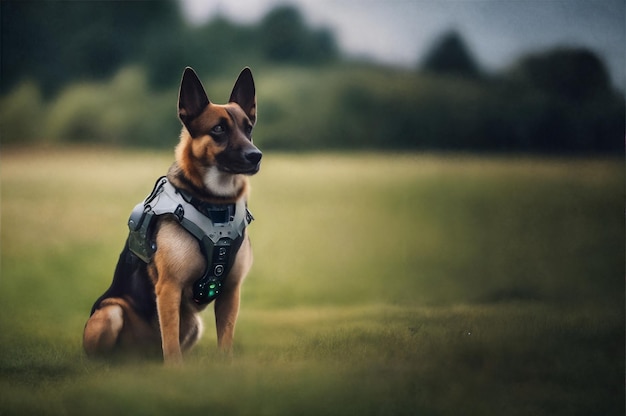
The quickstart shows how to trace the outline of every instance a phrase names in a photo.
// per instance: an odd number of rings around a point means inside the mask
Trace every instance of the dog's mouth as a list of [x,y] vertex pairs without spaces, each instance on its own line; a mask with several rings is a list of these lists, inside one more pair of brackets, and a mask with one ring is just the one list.
[[260,161],[256,165],[252,166],[220,166],[219,169],[226,173],[234,174],[253,175],[259,172],[260,168]]
[[242,174],[249,175],[253,175],[259,172],[260,168],[260,161],[256,166],[251,169],[248,170],[244,172],[242,172]]

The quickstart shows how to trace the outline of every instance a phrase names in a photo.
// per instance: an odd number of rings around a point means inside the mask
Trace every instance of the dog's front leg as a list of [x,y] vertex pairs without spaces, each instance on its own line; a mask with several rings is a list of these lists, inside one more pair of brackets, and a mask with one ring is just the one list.
[[215,301],[215,312],[218,346],[221,351],[225,353],[231,353],[234,336],[235,327],[239,311],[240,301],[240,284],[236,284],[232,289],[222,293]]
[[175,282],[159,281],[156,286],[157,309],[158,313],[162,344],[163,357],[166,364],[182,364],[182,353],[180,343],[180,312],[182,289]]

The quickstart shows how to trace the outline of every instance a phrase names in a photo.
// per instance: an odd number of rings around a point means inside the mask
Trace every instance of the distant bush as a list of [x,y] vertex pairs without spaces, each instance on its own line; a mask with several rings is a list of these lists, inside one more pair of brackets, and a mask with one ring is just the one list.
[[126,68],[118,73],[110,83],[88,83],[76,84],[66,89],[55,100],[50,103],[46,121],[46,135],[53,140],[64,140],[78,142],[94,142],[112,144],[122,144],[134,146],[158,146],[171,145],[179,130],[179,125],[176,119],[176,94],[173,90],[168,93],[155,93],[147,88],[145,72],[137,68]]
[[44,105],[39,87],[33,82],[25,81],[20,84],[12,91],[0,99],[0,141],[4,144],[23,144],[40,140],[46,137],[45,129],[42,128],[42,120],[45,114],[44,109]]
[[340,71],[330,68],[319,68],[315,70],[296,68],[274,68],[262,69],[257,84],[259,122],[254,134],[255,140],[265,149],[305,150],[326,148],[332,145],[335,135],[329,133],[329,127],[336,117],[342,117],[335,105],[336,82],[344,81]]
[[358,126],[359,147],[373,147],[395,149],[479,149],[484,146],[482,132],[482,124],[488,100],[486,92],[476,83],[461,79],[406,75],[395,78],[381,77],[374,83],[360,85],[348,84],[340,93],[340,104],[346,115],[336,122],[352,118],[352,124]]

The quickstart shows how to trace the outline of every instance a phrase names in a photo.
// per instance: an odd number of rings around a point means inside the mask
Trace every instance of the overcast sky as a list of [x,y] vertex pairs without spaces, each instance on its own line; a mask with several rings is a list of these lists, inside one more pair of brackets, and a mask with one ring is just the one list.
[[507,66],[523,53],[551,47],[556,45],[587,46],[599,53],[608,65],[615,84],[623,90],[626,83],[625,59],[626,53],[626,0],[288,0],[182,0],[185,15],[191,23],[202,23],[220,13],[235,21],[249,23],[257,21],[278,4],[293,4],[298,6],[307,21],[314,26],[325,26],[333,31],[343,51],[352,55],[365,56],[387,63],[412,66],[416,64],[439,34],[453,28],[459,31],[478,60],[489,71]]

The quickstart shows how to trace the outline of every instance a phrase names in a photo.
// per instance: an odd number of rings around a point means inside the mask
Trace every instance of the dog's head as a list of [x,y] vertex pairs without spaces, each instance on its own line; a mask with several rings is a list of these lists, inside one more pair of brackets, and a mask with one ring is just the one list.
[[209,100],[201,82],[192,68],[187,67],[184,71],[179,92],[178,115],[184,126],[179,147],[177,151],[177,158],[194,182],[200,181],[214,191],[222,184],[232,180],[231,175],[252,175],[259,171],[262,154],[252,141],[252,131],[257,119],[255,87],[250,68],[243,68],[233,88],[228,104],[218,106]]

